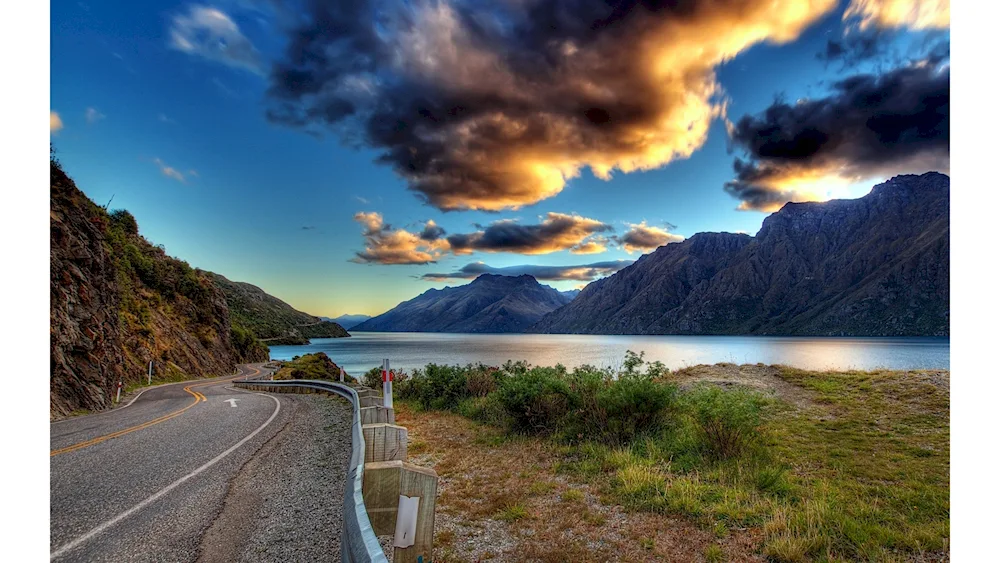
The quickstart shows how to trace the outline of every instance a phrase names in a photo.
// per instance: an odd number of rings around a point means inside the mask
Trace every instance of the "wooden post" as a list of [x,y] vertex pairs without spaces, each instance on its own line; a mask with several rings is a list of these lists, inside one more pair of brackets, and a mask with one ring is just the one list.
[[369,518],[376,535],[384,535],[395,534],[400,496],[419,498],[416,525],[416,533],[411,546],[406,548],[394,547],[393,563],[412,563],[432,561],[432,548],[434,525],[434,513],[438,478],[433,469],[418,466],[397,460],[393,461],[366,463],[364,471],[363,495]]
[[359,409],[360,413],[360,418],[362,425],[382,423],[395,424],[394,410],[379,406],[373,406],[371,407],[363,407]]
[[366,446],[365,457],[365,463],[397,460],[405,461],[407,456],[407,431],[405,427],[384,423],[380,423],[362,426]]

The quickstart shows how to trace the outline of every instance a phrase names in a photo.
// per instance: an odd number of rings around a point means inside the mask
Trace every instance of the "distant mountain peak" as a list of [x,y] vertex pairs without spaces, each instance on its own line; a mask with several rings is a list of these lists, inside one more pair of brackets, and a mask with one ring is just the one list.
[[571,300],[572,296],[565,295],[548,286],[540,284],[532,275],[507,276],[495,274],[483,274],[467,284],[442,290],[430,289],[384,313],[354,327],[354,331],[445,332],[491,333],[521,332],[544,315],[560,307]]

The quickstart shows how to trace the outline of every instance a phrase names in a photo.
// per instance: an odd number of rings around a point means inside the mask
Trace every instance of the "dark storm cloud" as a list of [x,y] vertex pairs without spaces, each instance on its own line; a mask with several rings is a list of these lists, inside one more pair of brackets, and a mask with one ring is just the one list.
[[433,281],[442,281],[450,279],[473,279],[485,273],[509,276],[530,275],[538,280],[547,281],[592,281],[597,278],[609,275],[633,263],[631,260],[619,260],[572,266],[521,265],[505,267],[493,267],[481,262],[469,263],[457,271],[448,273],[431,273],[422,275],[422,279]]
[[727,191],[740,200],[742,209],[773,210],[786,202],[808,196],[809,185],[831,179],[854,182],[883,175],[934,170],[947,171],[949,160],[949,102],[950,69],[926,63],[905,66],[882,75],[860,74],[835,83],[831,96],[790,104],[778,101],[760,115],[744,115],[731,129],[731,141],[746,152],[747,159],[737,158],[734,163],[736,178],[724,186]]
[[817,0],[804,6],[796,1],[714,0],[608,2],[604,0],[438,1],[381,2],[357,0],[314,1],[290,36],[287,49],[270,74],[268,117],[275,122],[315,132],[316,127],[334,129],[350,144],[373,147],[419,196],[439,209],[514,209],[554,196],[585,167],[604,180],[617,171],[651,170],[690,155],[704,144],[711,122],[724,112],[715,67],[761,41],[781,43],[795,40],[803,29],[836,6],[836,0]]
[[456,254],[466,254],[474,251],[495,252],[508,252],[532,255],[537,254],[545,254],[565,250],[579,254],[590,254],[606,251],[605,240],[595,235],[613,230],[612,226],[593,219],[574,215],[549,212],[540,224],[521,224],[512,220],[504,220],[491,223],[482,230],[469,234],[454,234],[446,238],[452,252]]

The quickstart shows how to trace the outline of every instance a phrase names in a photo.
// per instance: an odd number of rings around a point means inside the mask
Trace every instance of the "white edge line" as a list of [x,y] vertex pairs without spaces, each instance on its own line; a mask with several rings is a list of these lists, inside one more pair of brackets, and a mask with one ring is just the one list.
[[214,465],[251,439],[271,423],[276,417],[280,411],[280,402],[276,397],[262,393],[253,393],[270,398],[275,401],[276,407],[271,416],[261,426],[232,446],[195,470],[180,478],[131,508],[94,528],[88,532],[61,547],[50,554],[50,560],[61,556],[103,532],[107,529],[156,501],[183,483]]

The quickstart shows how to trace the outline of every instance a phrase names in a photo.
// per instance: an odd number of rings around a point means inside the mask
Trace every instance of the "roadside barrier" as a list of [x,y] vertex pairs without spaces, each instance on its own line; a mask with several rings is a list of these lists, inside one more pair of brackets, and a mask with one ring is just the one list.
[[343,561],[352,563],[387,562],[377,535],[393,535],[393,563],[429,563],[432,559],[433,530],[438,478],[434,470],[406,463],[407,429],[396,425],[393,407],[380,406],[392,401],[381,398],[373,389],[328,381],[307,380],[253,381],[243,380],[235,382],[238,387],[256,391],[306,393],[326,392],[346,398],[352,404],[352,451],[343,501],[344,514],[341,541]]

